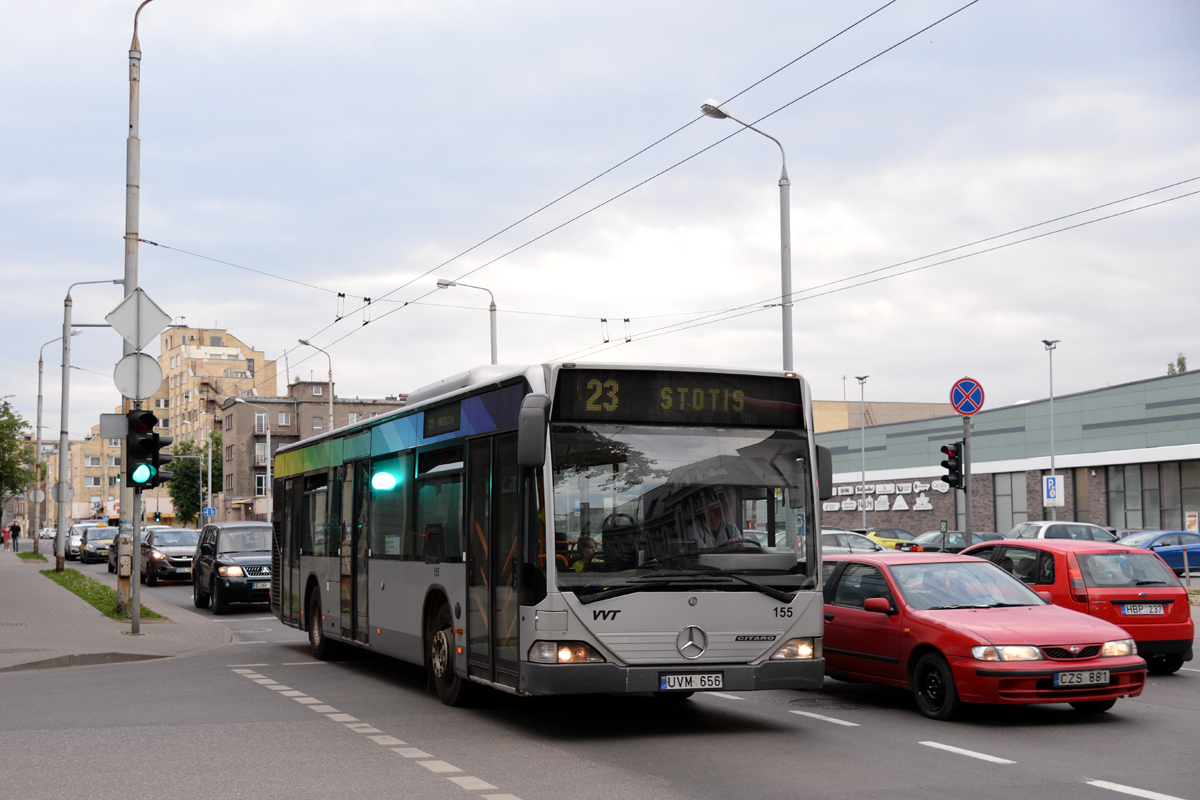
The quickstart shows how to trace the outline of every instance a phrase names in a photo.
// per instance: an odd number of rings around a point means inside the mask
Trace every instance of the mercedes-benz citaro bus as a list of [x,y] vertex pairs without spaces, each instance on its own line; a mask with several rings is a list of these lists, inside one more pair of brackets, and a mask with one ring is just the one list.
[[481,686],[523,695],[646,693],[678,699],[697,691],[815,688],[823,682],[819,504],[831,487],[831,454],[814,443],[809,385],[794,373],[601,364],[554,363],[527,367],[483,366],[412,392],[403,408],[280,448],[274,460],[271,610],[284,623],[307,631],[317,659],[350,645],[425,666],[445,704],[461,705]]

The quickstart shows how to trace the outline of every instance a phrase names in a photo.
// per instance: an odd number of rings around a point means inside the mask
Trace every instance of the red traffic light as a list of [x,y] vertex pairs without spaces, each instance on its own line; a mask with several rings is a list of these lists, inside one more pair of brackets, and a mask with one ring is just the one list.
[[152,432],[157,423],[157,419],[153,411],[149,410],[136,410],[128,413],[127,417],[128,421],[128,428],[130,433],[144,434]]

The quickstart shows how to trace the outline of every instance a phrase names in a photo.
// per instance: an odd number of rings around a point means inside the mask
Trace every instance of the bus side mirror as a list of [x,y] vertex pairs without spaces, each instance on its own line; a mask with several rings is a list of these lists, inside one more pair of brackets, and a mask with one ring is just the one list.
[[522,400],[518,421],[517,458],[518,466],[524,468],[541,467],[545,464],[548,417],[551,404],[551,398],[547,394],[534,393],[525,396]]
[[817,462],[819,499],[823,501],[834,497],[832,457],[831,451],[827,446],[817,445]]

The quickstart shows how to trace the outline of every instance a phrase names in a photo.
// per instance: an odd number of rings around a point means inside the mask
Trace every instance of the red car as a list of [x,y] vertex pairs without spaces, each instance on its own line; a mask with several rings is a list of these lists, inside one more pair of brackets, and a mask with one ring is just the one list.
[[1108,711],[1119,697],[1140,695],[1146,679],[1146,665],[1126,632],[1112,623],[1051,604],[998,566],[973,557],[935,553],[899,553],[888,550],[881,553],[829,556],[823,564],[825,612],[824,655],[829,676],[881,683],[913,691],[921,714],[940,721],[960,716],[965,703],[1006,704],[1069,703],[1080,712],[1097,713]]
[[1123,628],[1136,642],[1138,654],[1146,660],[1150,674],[1162,675],[1174,673],[1193,657],[1194,627],[1186,591],[1171,569],[1156,553],[1112,543],[1063,539],[1023,539],[974,546],[963,553],[992,561],[1037,591],[1048,593],[1054,604],[1109,621]]

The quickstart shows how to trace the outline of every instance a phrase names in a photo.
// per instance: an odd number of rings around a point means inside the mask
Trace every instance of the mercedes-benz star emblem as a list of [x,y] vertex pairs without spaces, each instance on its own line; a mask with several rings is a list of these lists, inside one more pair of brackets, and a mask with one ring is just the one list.
[[688,626],[681,630],[676,637],[676,644],[678,652],[685,658],[691,660],[698,658],[707,650],[707,635],[702,629],[696,626]]

